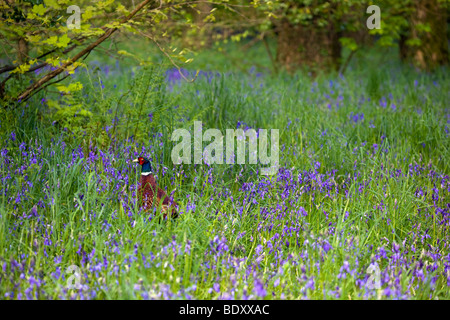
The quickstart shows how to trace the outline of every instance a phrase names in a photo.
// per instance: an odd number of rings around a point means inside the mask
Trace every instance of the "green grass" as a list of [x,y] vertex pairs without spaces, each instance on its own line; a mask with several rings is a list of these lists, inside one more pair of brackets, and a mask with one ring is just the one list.
[[[166,65],[131,69],[132,61],[126,60],[117,65],[106,58],[92,55],[90,63],[102,58],[99,68],[77,73],[70,81],[83,82],[83,90],[63,97],[51,93],[41,94],[20,109],[1,113],[0,272],[0,297],[7,299],[139,299],[143,298],[180,299],[252,298],[311,299],[448,299],[449,234],[448,229],[449,199],[448,70],[442,69],[433,74],[421,74],[399,63],[392,52],[362,52],[356,55],[345,75],[269,74],[270,66],[264,48],[255,46],[237,68],[233,58],[240,55],[237,46],[228,46],[229,54],[224,57],[211,50],[199,53],[191,68],[211,71],[210,81],[202,74],[194,83],[168,82],[164,75]],[[202,120],[204,128],[234,129],[240,120],[250,128],[280,129],[280,174],[268,177],[256,174],[260,165],[172,165],[170,153],[174,144],[169,138],[176,127],[192,130],[194,120]],[[129,162],[140,154],[151,158],[159,185],[174,196],[182,212],[180,219],[161,221],[156,213],[142,213],[133,201],[140,170]],[[377,262],[381,270],[382,290],[366,289],[369,276],[367,269],[371,262]],[[81,268],[81,282],[86,290],[67,289],[70,264]],[[386,67],[378,67],[382,60],[388,60]],[[134,49],[144,57],[147,51]],[[107,75],[105,65],[111,66]]]

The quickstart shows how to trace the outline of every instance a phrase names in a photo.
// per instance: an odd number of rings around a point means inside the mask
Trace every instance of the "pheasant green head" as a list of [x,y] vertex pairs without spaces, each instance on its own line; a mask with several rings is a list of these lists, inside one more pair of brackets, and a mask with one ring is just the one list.
[[147,175],[151,173],[152,171],[150,163],[148,159],[143,157],[139,157],[139,158],[133,160],[133,162],[137,162],[138,163],[142,166],[141,173],[143,175]]

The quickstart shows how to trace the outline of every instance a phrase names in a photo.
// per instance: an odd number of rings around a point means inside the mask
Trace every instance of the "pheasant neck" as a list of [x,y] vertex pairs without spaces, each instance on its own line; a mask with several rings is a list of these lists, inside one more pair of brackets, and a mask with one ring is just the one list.
[[151,174],[151,167],[149,162],[148,161],[142,165],[141,175],[147,175]]
[[146,184],[144,183],[150,182],[151,184],[155,184],[156,182],[155,178],[154,177],[151,173],[150,171],[150,174],[141,174],[141,183]]

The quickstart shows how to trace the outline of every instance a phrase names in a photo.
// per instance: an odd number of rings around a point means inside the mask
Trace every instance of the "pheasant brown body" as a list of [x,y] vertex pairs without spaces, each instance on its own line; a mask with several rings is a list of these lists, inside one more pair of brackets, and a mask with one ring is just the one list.
[[169,197],[166,192],[157,186],[154,176],[151,174],[146,175],[141,175],[140,182],[138,189],[138,194],[141,205],[146,211],[153,208],[154,203],[158,209],[161,205],[161,207],[165,219],[169,213],[171,217],[176,218],[178,214],[176,210],[177,203],[174,201],[171,202]]

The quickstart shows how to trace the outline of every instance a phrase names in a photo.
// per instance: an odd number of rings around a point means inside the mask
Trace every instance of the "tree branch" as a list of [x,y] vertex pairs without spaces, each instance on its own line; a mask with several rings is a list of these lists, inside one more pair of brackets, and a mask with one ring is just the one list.
[[159,49],[171,62],[177,69],[180,75],[185,81],[190,82],[194,82],[196,79],[198,75],[198,71],[196,74],[194,77],[195,78],[190,79],[186,78],[184,74],[182,73],[181,69],[178,65],[166,51],[161,46],[154,38],[140,31],[138,32],[145,37],[146,37],[151,40],[157,45]]

